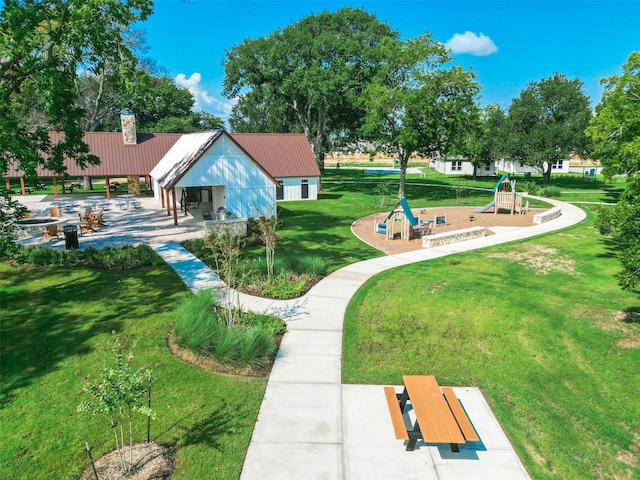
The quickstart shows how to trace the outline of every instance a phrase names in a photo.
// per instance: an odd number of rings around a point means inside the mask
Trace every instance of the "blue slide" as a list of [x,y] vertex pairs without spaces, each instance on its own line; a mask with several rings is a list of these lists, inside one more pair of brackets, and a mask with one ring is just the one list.
[[479,208],[473,210],[473,213],[484,213],[494,207],[495,203],[495,201],[490,202],[490,203],[483,207]]

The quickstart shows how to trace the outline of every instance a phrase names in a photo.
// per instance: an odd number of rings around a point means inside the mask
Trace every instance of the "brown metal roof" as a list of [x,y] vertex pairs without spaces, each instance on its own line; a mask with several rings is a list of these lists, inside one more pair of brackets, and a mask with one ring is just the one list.
[[[67,160],[65,164],[69,176],[73,177],[86,175],[91,176],[110,176],[147,175],[171,148],[182,134],[147,134],[141,133],[137,134],[137,145],[124,145],[122,132],[86,132],[83,140],[89,145],[90,153],[101,159],[101,165],[91,165],[83,170],[73,160]],[[11,164],[7,176],[12,177],[18,177],[23,176],[23,172]],[[57,143],[63,138],[63,134],[59,132],[50,132],[51,143]],[[55,175],[50,171],[40,167],[36,170],[39,177],[49,177]]]
[[305,134],[281,133],[231,133],[230,136],[248,153],[274,178],[287,177],[313,177],[320,176],[320,172]]
[[[124,145],[122,132],[86,132],[84,138],[92,154],[101,159],[101,165],[89,166],[83,170],[73,161],[69,160],[65,162],[69,176],[76,177],[85,175],[99,177],[110,176],[147,175],[153,170],[183,134],[173,133],[147,134],[137,134],[137,145]],[[294,177],[308,177],[321,176],[305,134],[257,133],[231,133],[231,138],[244,150],[273,178]],[[20,177],[24,174],[11,163],[6,177]],[[61,132],[50,132],[51,143],[57,143],[64,137]],[[36,173],[41,177],[49,177],[55,174],[39,166]]]

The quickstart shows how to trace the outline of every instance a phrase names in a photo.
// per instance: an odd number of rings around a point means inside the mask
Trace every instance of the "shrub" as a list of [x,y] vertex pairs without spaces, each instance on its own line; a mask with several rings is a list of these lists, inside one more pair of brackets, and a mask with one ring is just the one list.
[[237,325],[248,327],[258,325],[268,330],[272,336],[283,335],[286,331],[286,324],[283,320],[276,316],[252,312],[247,312],[240,316],[240,319]]
[[203,290],[194,295],[188,295],[179,303],[174,313],[176,317],[174,331],[177,343],[200,355],[208,355],[221,364],[229,366],[257,368],[262,366],[272,358],[276,347],[273,336],[284,333],[286,326],[282,320],[276,317],[260,314],[237,311],[233,313],[237,323],[230,323],[227,318],[228,312],[226,308],[215,309],[213,290]]
[[258,368],[264,366],[274,353],[276,348],[271,333],[264,327],[259,325],[255,325],[247,329],[245,329],[240,341],[238,351],[238,362],[244,366],[254,368]]
[[561,189],[558,187],[554,186],[550,186],[542,189],[542,193],[541,194],[542,196],[551,198],[554,197],[560,197],[561,195]]
[[162,264],[163,260],[148,245],[115,247],[108,247],[100,250],[89,246],[84,250],[55,250],[47,246],[37,246],[29,247],[22,245],[17,245],[12,250],[6,251],[2,257],[3,260],[8,260],[23,264],[42,265],[52,265],[69,266],[80,265],[104,269],[130,269],[142,266]]
[[209,251],[204,238],[200,238],[196,239],[185,240],[181,245],[195,256],[199,258],[205,258],[209,255]]
[[178,344],[189,349],[198,354],[202,354],[206,352],[212,341],[214,336],[218,333],[217,328],[217,319],[214,314],[213,308],[214,302],[214,296],[212,290],[202,290],[194,295],[188,294],[179,303],[174,313],[175,317],[175,324],[174,331]]
[[314,278],[318,275],[325,274],[326,270],[326,263],[322,258],[315,256],[292,256],[283,258],[285,267],[293,272],[297,274],[306,274],[313,278]]
[[537,195],[540,189],[539,185],[534,181],[532,180],[525,183],[525,190],[531,195]]
[[262,294],[268,297],[279,299],[287,299],[297,297],[303,295],[306,291],[306,284],[309,279],[309,276],[305,274],[301,275],[293,275],[289,272],[285,270],[280,270],[277,276],[268,280],[262,290]]
[[326,264],[321,258],[312,256],[308,257],[295,256],[283,257],[275,258],[274,270],[275,274],[269,278],[264,260],[252,260],[243,262],[237,284],[239,288],[246,292],[281,299],[288,299],[300,296],[307,292],[307,285],[326,273]]
[[[98,414],[105,414],[113,431],[121,471],[128,474],[135,466],[133,459],[134,411],[153,418],[154,414],[147,404],[147,398],[149,398],[152,379],[150,370],[144,369],[134,370],[130,364],[133,354],[125,350],[129,347],[122,338],[114,336],[112,351],[113,355],[113,362],[104,365],[97,380],[85,377],[83,391],[89,394],[93,397],[91,401],[84,401],[76,407],[78,412],[86,412],[94,416]],[[124,434],[128,429],[128,438]],[[125,423],[128,428],[124,429]]]

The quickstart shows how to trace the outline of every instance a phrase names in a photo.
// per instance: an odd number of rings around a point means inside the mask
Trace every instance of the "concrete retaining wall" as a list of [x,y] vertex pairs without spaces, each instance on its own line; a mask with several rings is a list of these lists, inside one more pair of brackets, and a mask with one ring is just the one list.
[[533,216],[533,224],[541,224],[549,221],[559,217],[563,213],[559,207],[555,207],[547,211],[537,214]]
[[429,248],[459,242],[476,238],[483,237],[486,235],[486,227],[473,227],[465,229],[435,234],[422,237],[422,248]]
[[203,221],[205,237],[207,237],[213,233],[222,234],[226,229],[230,230],[241,238],[247,237],[247,219],[230,219],[228,220],[221,220]]

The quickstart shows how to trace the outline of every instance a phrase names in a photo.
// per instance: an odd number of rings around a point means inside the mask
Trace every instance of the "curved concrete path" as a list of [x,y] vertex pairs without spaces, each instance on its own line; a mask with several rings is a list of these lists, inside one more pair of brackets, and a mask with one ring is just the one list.
[[[275,314],[286,320],[288,327],[272,370],[241,474],[241,480],[324,479],[328,480],[463,479],[525,479],[529,477],[479,390],[474,388],[454,387],[482,441],[465,447],[456,455],[446,446],[427,445],[419,442],[415,451],[406,452],[401,441],[395,440],[381,385],[342,385],[341,377],[342,326],[346,307],[352,296],[367,279],[387,269],[527,238],[568,227],[586,218],[583,211],[568,203],[544,199],[563,210],[560,217],[548,223],[520,229],[497,228],[494,235],[455,244],[376,258],[346,266],[323,279],[302,298],[288,301],[269,300],[240,294],[240,301],[244,308]],[[109,230],[80,237],[81,247],[141,243],[150,244],[181,277],[192,291],[221,286],[220,278],[177,242],[202,235],[201,224],[190,217],[182,218],[180,227],[173,226],[171,218],[159,214],[151,203],[139,211],[109,212]],[[49,206],[50,198],[21,197],[34,212]],[[41,234],[22,240],[27,244],[45,243]],[[64,241],[50,244],[53,248],[63,249]]]
[[[367,279],[387,269],[536,236],[565,228],[580,222],[586,215],[584,211],[568,203],[544,199],[562,210],[562,216],[547,223],[519,229],[497,229],[494,235],[449,245],[367,260],[344,267],[323,279],[302,298],[288,301],[271,300],[240,294],[240,303],[247,309],[274,314],[286,320],[288,328],[275,361],[244,463],[241,480],[324,479],[328,480],[451,479],[529,479],[527,473],[479,390],[475,388],[455,387],[455,391],[474,424],[482,441],[461,448],[459,453],[452,453],[449,447],[420,443],[414,452],[406,452],[401,441],[395,439],[381,385],[342,385],[341,380],[342,329],[345,310],[351,297]],[[156,248],[181,275],[193,291],[217,283],[217,276],[205,273],[198,274],[200,283],[189,280],[200,267],[183,254],[170,253],[180,246],[175,245]]]

